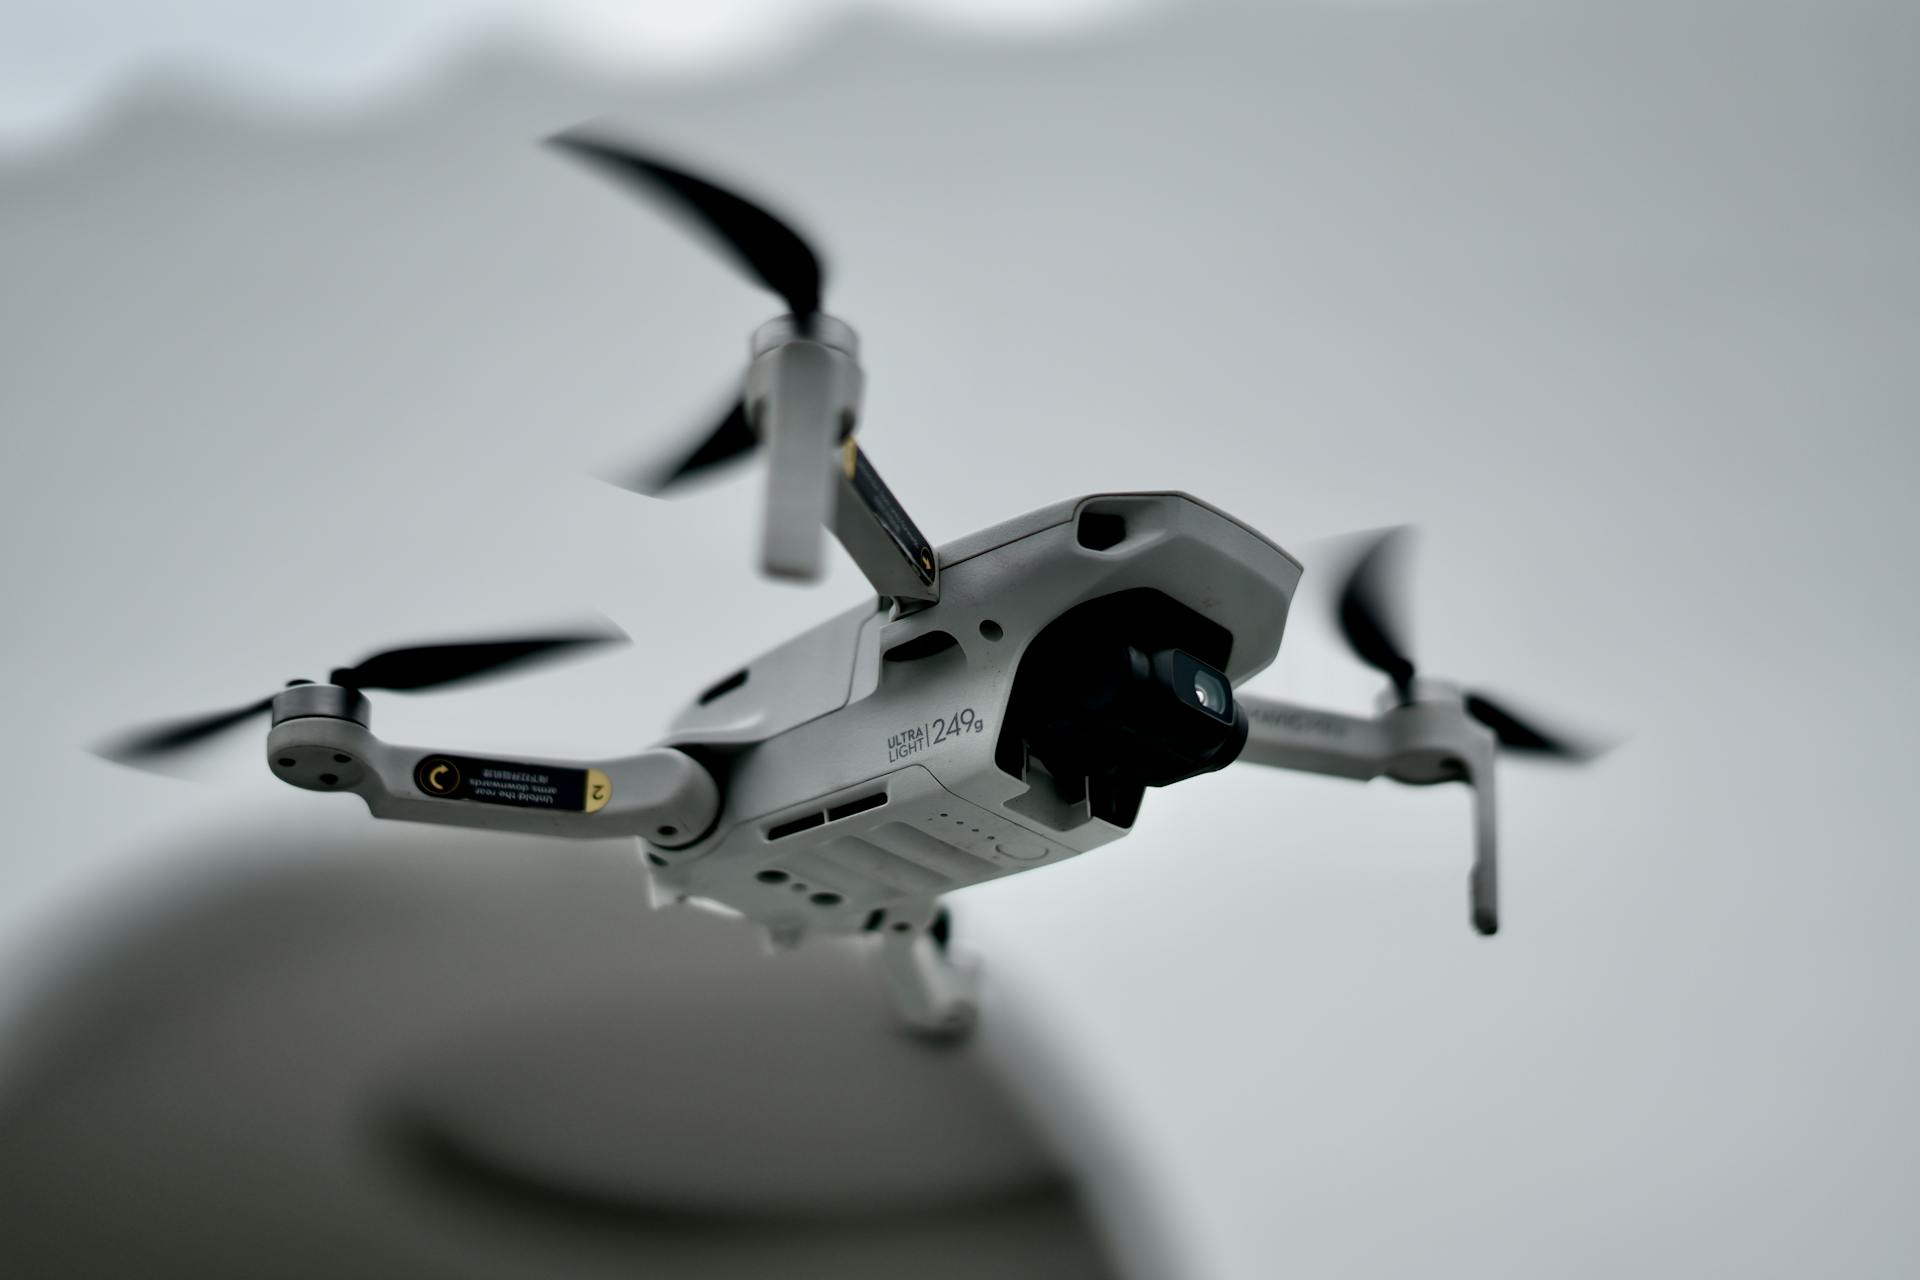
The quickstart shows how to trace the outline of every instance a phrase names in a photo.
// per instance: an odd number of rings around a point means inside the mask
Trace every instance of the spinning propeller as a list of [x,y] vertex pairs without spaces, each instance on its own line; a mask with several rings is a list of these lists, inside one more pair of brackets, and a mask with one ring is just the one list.
[[[371,655],[352,666],[332,670],[326,683],[354,690],[415,691],[439,688],[515,667],[523,667],[577,655],[587,648],[628,641],[626,635],[608,623],[604,629],[534,638],[444,643],[393,649]],[[128,733],[95,749],[105,759],[136,767],[147,767],[272,709],[275,694],[237,708],[147,726]],[[312,682],[294,679],[288,687]]]
[[[789,224],[760,205],[701,178],[617,144],[574,130],[551,137],[550,145],[574,155],[644,195],[665,202],[711,236],[756,280],[785,303],[799,333],[808,334],[817,326],[825,274],[817,254]],[[649,466],[621,486],[654,496],[689,478],[748,454],[760,441],[749,421],[744,396],[736,399],[719,424],[671,462]]]
[[551,138],[549,143],[685,217],[721,247],[748,276],[783,301],[788,312],[757,331],[745,384],[718,424],[664,459],[651,461],[614,483],[653,497],[766,446],[769,457],[762,567],[775,576],[814,580],[822,572],[820,529],[830,527],[883,597],[927,601],[937,599],[937,565],[930,546],[854,441],[862,382],[854,330],[821,310],[825,273],[818,255],[789,224],[759,204],[709,181],[621,144],[575,129]]
[[[1389,676],[1402,704],[1414,701],[1416,669],[1402,642],[1400,561],[1407,531],[1398,527],[1384,532],[1358,557],[1341,591],[1338,604],[1338,620],[1343,635],[1361,661]],[[1547,730],[1482,693],[1463,691],[1466,713],[1493,731],[1503,749],[1569,762],[1581,762],[1597,756],[1604,749],[1563,732]]]

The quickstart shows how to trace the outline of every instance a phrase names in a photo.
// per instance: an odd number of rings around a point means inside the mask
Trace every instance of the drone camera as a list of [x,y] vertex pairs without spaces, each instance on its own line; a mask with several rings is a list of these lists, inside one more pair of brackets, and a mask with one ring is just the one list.
[[1029,760],[1038,760],[1064,800],[1089,799],[1094,816],[1124,827],[1132,825],[1145,786],[1165,786],[1231,764],[1245,744],[1249,724],[1223,670],[1232,640],[1227,631],[1155,590],[1140,589],[1104,597],[1070,610],[1044,629],[1023,659],[1010,705],[1000,758],[1004,769],[1024,777]]
[[1037,747],[1039,755],[1074,758],[1092,774],[1111,774],[1143,786],[1162,786],[1226,766],[1238,755],[1248,732],[1246,717],[1233,700],[1228,681],[1220,671],[1180,648],[1168,647],[1149,652],[1133,645],[1112,645],[1081,664],[1063,683]]
[[1213,672],[1196,669],[1193,675],[1194,696],[1203,708],[1218,715],[1223,713],[1230,705],[1230,696],[1219,676]]
[[1231,724],[1235,718],[1235,708],[1228,682],[1221,673],[1180,650],[1170,649],[1153,655],[1151,661],[1157,675],[1164,669],[1163,683],[1185,702],[1189,702],[1216,719]]

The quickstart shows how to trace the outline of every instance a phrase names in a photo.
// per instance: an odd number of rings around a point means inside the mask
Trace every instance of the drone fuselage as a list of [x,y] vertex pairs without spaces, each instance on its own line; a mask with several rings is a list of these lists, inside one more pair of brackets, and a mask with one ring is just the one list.
[[941,600],[909,612],[882,601],[856,608],[789,642],[715,685],[677,719],[665,742],[704,762],[720,781],[721,807],[713,827],[692,844],[647,840],[654,883],[662,895],[721,903],[791,941],[813,932],[916,931],[930,923],[938,896],[972,884],[1062,861],[1124,835],[1132,823],[1131,805],[1103,804],[1100,787],[1065,778],[1010,739],[1008,719],[1022,662],[1037,635],[1077,606],[1108,599],[1166,601],[1199,617],[1226,638],[1219,669],[1236,685],[1274,660],[1301,565],[1262,535],[1184,494],[1124,494],[1067,501],[966,538],[941,552]]
[[1275,659],[1302,566],[1252,528],[1184,493],[1129,493],[1067,501],[962,539],[941,550],[937,602],[875,599],[798,636],[709,687],[677,719],[662,744],[625,758],[595,762],[485,759],[384,742],[371,733],[366,699],[348,687],[305,685],[275,696],[268,766],[291,786],[359,794],[376,817],[588,838],[639,837],[655,902],[711,904],[761,925],[776,944],[792,945],[813,934],[878,935],[880,967],[910,1025],[939,1034],[964,1029],[977,1011],[977,971],[948,955],[939,899],[962,887],[1063,861],[1123,836],[1132,827],[1145,791],[1237,760],[1346,778],[1465,782],[1475,790],[1472,919],[1481,934],[1498,929],[1493,733],[1467,713],[1457,689],[1425,680],[1370,719],[1239,694],[1237,687]]

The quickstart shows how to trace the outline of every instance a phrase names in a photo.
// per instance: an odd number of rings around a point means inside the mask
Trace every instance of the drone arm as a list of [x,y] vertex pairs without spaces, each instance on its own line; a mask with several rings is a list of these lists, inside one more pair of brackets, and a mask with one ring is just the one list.
[[1249,763],[1363,780],[1385,773],[1394,756],[1394,743],[1379,721],[1242,694],[1235,696],[1248,715],[1249,734],[1239,760]]
[[942,1038],[963,1035],[972,1028],[978,1016],[981,981],[980,969],[972,961],[954,956],[950,947],[950,922],[945,911],[931,903],[922,905],[919,927],[903,927],[912,911],[892,913],[903,917],[881,935],[875,955],[877,968],[897,1011],[912,1030],[923,1035]]
[[1445,781],[1466,781],[1474,796],[1474,860],[1470,880],[1471,919],[1476,931],[1489,936],[1498,930],[1497,817],[1495,802],[1495,736],[1454,701],[1431,701],[1395,707],[1370,720],[1254,696],[1235,694],[1248,716],[1249,734],[1239,760],[1250,763],[1363,780],[1385,775],[1415,786]]
[[833,527],[835,535],[880,595],[904,601],[935,602],[939,597],[937,563],[929,543],[852,437],[843,442]]
[[592,838],[637,836],[664,847],[692,843],[713,824],[720,801],[713,778],[692,757],[672,748],[659,748],[601,763],[483,758],[383,742],[355,720],[309,715],[275,724],[268,737],[268,766],[284,782],[314,791],[349,791],[361,796],[375,817],[497,830]]
[[1488,739],[1463,754],[1462,762],[1473,796],[1475,836],[1474,862],[1470,876],[1470,904],[1472,925],[1480,934],[1491,936],[1499,931],[1496,789],[1495,785],[1494,744]]
[[797,336],[782,327],[766,335],[768,346],[757,355],[749,369],[745,395],[749,420],[767,447],[768,466],[761,562],[768,575],[804,580],[818,580],[823,569],[822,528],[833,523],[837,494],[835,444],[847,434],[857,417],[863,376],[854,355],[838,346]]

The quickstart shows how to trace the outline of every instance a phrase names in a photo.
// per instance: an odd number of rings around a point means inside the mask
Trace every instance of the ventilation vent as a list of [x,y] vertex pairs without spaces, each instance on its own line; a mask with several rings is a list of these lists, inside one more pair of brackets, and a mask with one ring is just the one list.
[[697,701],[699,705],[707,705],[736,689],[742,687],[748,681],[749,669],[743,668],[714,684],[699,695]]
[[1107,550],[1124,541],[1127,535],[1126,519],[1118,513],[1087,510],[1080,516],[1077,527],[1077,540],[1081,546],[1093,550]]
[[852,799],[830,807],[824,811],[801,815],[768,828],[765,837],[770,841],[778,840],[827,823],[836,821],[883,806],[888,802],[888,795],[883,791]]
[[935,630],[927,632],[893,647],[883,654],[884,661],[897,663],[925,659],[955,647],[958,643],[955,637],[946,631]]
[[879,807],[887,803],[887,795],[883,792],[855,799],[829,808],[826,812],[826,820],[831,822]]
[[769,828],[766,833],[768,841],[779,840],[817,826],[823,825],[826,819],[823,813],[815,812],[781,823]]

